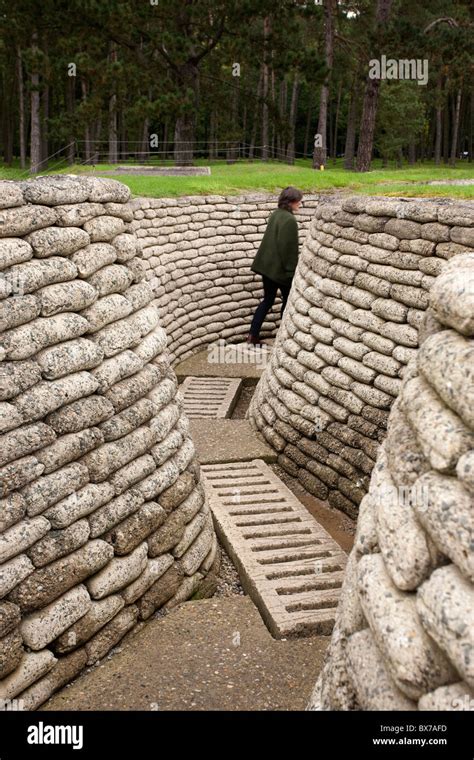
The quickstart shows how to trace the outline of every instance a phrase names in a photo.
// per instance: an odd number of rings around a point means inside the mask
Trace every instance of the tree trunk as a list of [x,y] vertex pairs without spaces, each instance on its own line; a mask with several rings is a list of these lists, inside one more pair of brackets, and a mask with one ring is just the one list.
[[186,113],[176,119],[174,139],[174,160],[177,166],[192,166],[194,161],[194,148],[195,126],[195,119],[194,114]]
[[315,144],[313,152],[313,168],[319,168],[326,165],[327,157],[327,115],[329,96],[329,84],[333,66],[334,46],[334,19],[337,0],[323,0],[324,6],[324,23],[325,45],[325,61],[328,71],[324,82],[321,88],[317,133],[320,137],[321,145]]
[[454,113],[454,117],[452,135],[451,152],[450,161],[450,165],[454,167],[455,165],[457,154],[458,142],[460,115],[462,92],[462,88],[460,88],[457,94],[455,108]]
[[249,159],[253,159],[255,152],[255,146],[257,137],[257,133],[259,120],[259,106],[263,83],[263,68],[261,69],[257,90],[254,121],[253,124],[249,147]]
[[409,164],[413,166],[416,162],[416,141],[412,138],[409,143]]
[[19,133],[20,155],[20,167],[25,170],[26,167],[26,152],[25,129],[25,106],[24,91],[23,70],[21,50],[19,46],[17,46],[17,54],[16,58],[17,70],[17,81],[19,105]]
[[[43,87],[41,97],[41,109],[42,113],[41,118],[42,127],[41,144],[41,155],[42,153],[41,170],[43,171],[47,169],[48,165],[49,148],[48,123],[50,108],[50,90],[48,82],[43,81]],[[47,56],[48,50],[48,43],[46,35],[42,42],[43,53]]]
[[166,120],[164,125],[163,140],[163,152],[162,157],[165,161],[166,160],[168,156],[168,150],[169,128],[169,122],[170,121]]
[[100,148],[101,144],[100,140],[102,128],[102,118],[100,117],[96,120],[93,131],[92,144],[92,162],[95,164],[99,163],[100,157]]
[[270,147],[270,156],[274,159],[276,155],[275,151],[276,135],[276,121],[275,117],[276,111],[276,103],[275,80],[275,71],[273,65],[274,52],[272,49],[271,54],[271,75],[270,79],[271,83],[271,91],[272,113],[273,114]]
[[[357,171],[364,172],[369,170],[372,158],[375,127],[380,80],[367,77],[363,106],[358,150],[357,157]],[[390,17],[391,9],[393,0],[377,0],[376,21],[376,31],[379,38]],[[380,46],[380,38],[378,48],[382,47]]]
[[[92,156],[91,147],[90,126],[87,121],[84,128],[84,159],[86,163],[90,162]],[[82,98],[83,102],[87,101],[88,92],[87,83],[85,79],[81,77],[81,86]]]
[[427,141],[425,133],[422,130],[420,137],[419,156],[419,160],[422,164],[426,159],[427,147],[427,143],[431,150],[432,140]]
[[42,114],[42,125],[41,148],[41,153],[42,157],[41,164],[41,170],[43,171],[47,169],[49,152],[48,147],[48,129],[49,107],[49,86],[45,85],[41,96]]
[[189,91],[192,93],[192,102],[184,104],[183,110],[176,120],[174,138],[174,159],[177,166],[189,166],[193,165],[194,157],[194,150],[196,119],[196,115],[198,110],[198,68],[193,64],[188,62],[179,67],[176,75],[178,87],[184,92]]
[[344,159],[344,168],[347,170],[353,170],[354,166],[356,129],[357,107],[357,96],[353,88],[351,91],[346,136]]
[[141,161],[149,161],[150,157],[150,150],[149,131],[150,125],[148,116],[145,116],[143,120],[141,134],[140,156],[139,159]]
[[66,104],[68,116],[69,128],[68,146],[66,153],[66,157],[68,164],[72,165],[74,163],[75,153],[75,139],[73,123],[74,123],[75,90],[75,77],[68,76],[68,79],[66,89]]
[[3,80],[2,95],[4,106],[3,112],[1,116],[2,128],[3,149],[4,163],[10,166],[13,161],[13,95],[9,76],[4,76]]
[[446,83],[445,87],[447,94],[446,93],[445,105],[443,111],[443,160],[444,164],[448,164],[449,160],[449,112],[450,100],[449,95],[448,84]]
[[442,134],[442,108],[439,104],[436,108],[436,130],[435,145],[434,154],[435,163],[438,167],[441,162],[441,156]]
[[233,112],[233,124],[236,131],[235,138],[232,148],[232,155],[231,160],[236,161],[239,155],[240,149],[240,145],[242,138],[242,133],[239,121],[240,107],[240,80],[237,80],[237,85],[234,91]]
[[118,129],[117,128],[117,96],[114,92],[109,98],[108,117],[108,162],[115,165],[118,161],[117,142]]
[[[110,91],[110,95],[108,105],[108,162],[115,165],[118,161],[117,138],[118,129],[117,118],[117,97],[115,83],[112,83]],[[117,50],[114,43],[110,43],[109,50],[109,65],[112,66],[117,60]]]
[[327,111],[329,92],[329,87],[324,83],[321,89],[319,109],[319,114],[317,131],[317,135],[321,141],[321,145],[315,145],[313,153],[313,168],[320,168],[321,166],[325,166],[327,159]]
[[291,101],[290,112],[290,137],[287,149],[286,159],[289,164],[293,165],[295,161],[295,145],[296,123],[297,112],[298,94],[299,83],[298,80],[298,73],[295,73],[295,76],[293,84]]
[[128,143],[128,136],[123,109],[119,109],[119,126],[118,126],[120,138],[119,139],[119,149],[118,153],[121,160],[126,160],[129,158]]
[[[234,132],[238,129],[239,105],[239,86],[237,82],[237,85],[234,89],[232,97],[231,120],[232,128],[232,132]],[[237,158],[239,141],[234,139],[234,135],[231,135],[231,140],[227,143],[226,158],[227,163],[235,163]]]
[[364,172],[370,169],[372,157],[378,96],[380,81],[373,79],[368,79],[366,84],[360,130],[360,134],[357,158],[357,171]]
[[333,151],[333,160],[335,164],[337,157],[338,128],[338,124],[340,111],[340,106],[342,91],[342,82],[339,84],[338,93],[336,111],[334,123]]
[[435,163],[438,167],[441,162],[442,129],[442,77],[441,73],[438,77],[436,91],[436,106],[435,110],[436,116],[436,125],[435,140],[434,157]]
[[31,114],[30,119],[31,123],[30,132],[30,173],[35,174],[40,170],[41,160],[41,150],[42,146],[41,137],[40,106],[40,93],[39,89],[40,81],[37,56],[38,52],[38,35],[35,30],[32,35],[32,51],[33,55],[31,76],[30,81],[31,90],[30,101],[30,110]]
[[285,148],[286,140],[285,127],[287,119],[286,115],[287,109],[287,101],[288,97],[287,88],[287,82],[285,77],[280,83],[279,94],[279,129],[277,139],[277,157],[279,160],[283,160],[285,155]]
[[473,159],[473,145],[474,111],[474,88],[472,88],[470,98],[470,108],[469,127],[468,150],[469,151],[468,162],[471,163]]
[[217,120],[215,112],[213,108],[210,115],[209,136],[208,147],[209,159],[213,161],[216,157],[216,142],[215,144],[216,136],[216,126]]
[[328,106],[328,137],[329,135],[328,146],[327,159],[333,156],[333,103],[331,97],[329,97]]
[[270,18],[266,16],[263,21],[264,29],[263,73],[263,95],[262,118],[262,160],[267,162],[269,155],[269,117],[268,104],[269,82],[268,49],[268,39],[270,34],[271,26]]
[[303,151],[305,159],[308,154],[309,142],[309,138],[311,122],[311,108],[308,102],[307,115],[305,131],[304,144]]

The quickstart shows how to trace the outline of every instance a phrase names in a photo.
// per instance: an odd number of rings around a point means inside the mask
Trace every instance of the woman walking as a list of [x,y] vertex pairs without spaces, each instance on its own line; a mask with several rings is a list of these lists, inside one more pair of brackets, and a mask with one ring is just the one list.
[[297,263],[298,255],[298,228],[294,213],[300,207],[303,196],[299,190],[290,186],[281,191],[278,201],[278,208],[271,215],[263,238],[251,267],[252,271],[261,275],[263,281],[264,297],[255,312],[246,342],[255,345],[261,344],[259,333],[266,316],[273,306],[278,289],[282,297],[281,314],[282,318],[286,304]]

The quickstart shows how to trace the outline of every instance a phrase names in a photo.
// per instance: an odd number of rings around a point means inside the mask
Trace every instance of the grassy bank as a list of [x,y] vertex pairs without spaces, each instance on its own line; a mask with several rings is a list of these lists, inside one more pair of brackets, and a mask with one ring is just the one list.
[[[57,164],[45,173],[68,173],[101,175],[102,172],[114,172],[107,174],[129,186],[134,195],[157,197],[208,194],[230,195],[253,191],[264,192],[276,192],[288,185],[295,185],[304,191],[313,193],[343,191],[354,193],[385,195],[454,197],[459,198],[474,198],[474,185],[436,185],[416,184],[428,181],[474,179],[474,165],[459,161],[455,169],[430,163],[419,164],[412,166],[382,168],[380,162],[374,162],[372,171],[361,174],[344,170],[341,161],[329,162],[325,171],[313,171],[309,160],[298,160],[294,166],[273,162],[241,162],[231,165],[221,162],[198,161],[195,165],[211,165],[211,175],[192,177],[164,177],[140,175],[130,175],[115,173],[113,165],[102,164],[92,167],[81,165],[68,166]],[[11,167],[0,166],[0,179],[27,179],[29,174],[15,165]]]

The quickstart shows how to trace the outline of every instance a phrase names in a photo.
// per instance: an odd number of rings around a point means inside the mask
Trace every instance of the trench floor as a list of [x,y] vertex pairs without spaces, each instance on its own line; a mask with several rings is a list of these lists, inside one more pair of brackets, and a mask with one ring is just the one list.
[[154,619],[94,668],[57,694],[40,709],[47,710],[122,710],[189,711],[218,710],[223,711],[304,710],[321,667],[329,637],[282,640],[273,639],[248,595],[224,598],[186,602],[162,618]]

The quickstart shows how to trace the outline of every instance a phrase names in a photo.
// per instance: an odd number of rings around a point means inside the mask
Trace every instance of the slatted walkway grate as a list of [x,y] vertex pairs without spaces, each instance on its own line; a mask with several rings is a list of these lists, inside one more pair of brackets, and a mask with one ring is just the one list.
[[237,400],[242,382],[239,378],[199,377],[187,377],[180,387],[184,402],[184,412],[190,418],[229,418]]
[[219,537],[239,571],[244,588],[257,606],[271,633],[277,638],[300,635],[329,634],[333,626],[347,558],[345,553],[326,531],[316,521],[292,493],[261,459],[243,463],[209,464],[200,466]]

